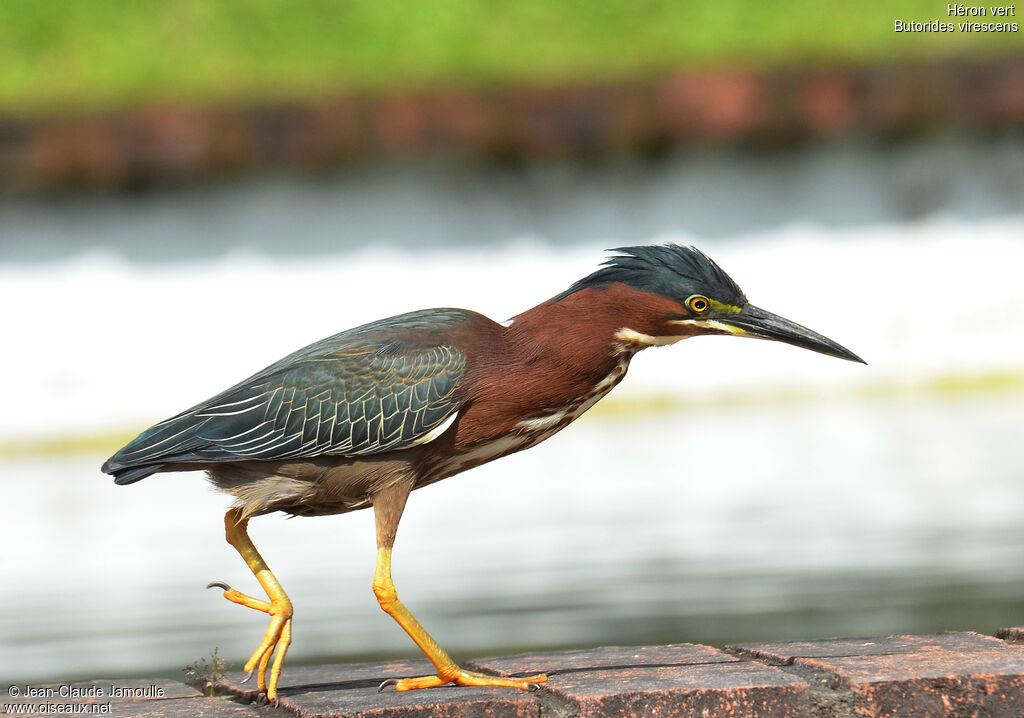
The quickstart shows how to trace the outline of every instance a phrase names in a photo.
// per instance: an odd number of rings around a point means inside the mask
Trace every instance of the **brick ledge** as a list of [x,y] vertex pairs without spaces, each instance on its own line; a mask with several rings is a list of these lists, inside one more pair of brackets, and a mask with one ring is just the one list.
[[[242,674],[230,673],[215,684],[216,697],[203,697],[196,689],[165,680],[96,680],[74,686],[161,686],[162,695],[114,698],[106,716],[283,716],[365,718],[394,718],[418,715],[470,718],[481,716],[549,718],[639,715],[747,718],[864,718],[989,716],[995,718],[1024,716],[1024,628],[1006,628],[993,637],[971,632],[734,645],[724,649],[692,644],[643,647],[611,647],[471,660],[466,667],[501,675],[518,675],[545,670],[550,680],[539,691],[525,692],[513,689],[445,687],[408,693],[378,692],[377,685],[388,678],[430,673],[424,660],[286,668],[281,678],[278,705],[267,705],[251,685],[241,683]],[[50,703],[102,702],[106,700],[49,698]],[[43,699],[22,697],[10,703],[41,703]]]

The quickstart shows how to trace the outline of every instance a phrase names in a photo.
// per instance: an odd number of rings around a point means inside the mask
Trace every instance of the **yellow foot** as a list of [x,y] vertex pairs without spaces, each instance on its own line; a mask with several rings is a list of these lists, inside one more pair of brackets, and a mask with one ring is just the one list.
[[[255,598],[242,593],[221,582],[211,582],[206,588],[218,587],[224,590],[224,597],[230,601],[264,612],[271,616],[271,620],[262,642],[248,660],[243,669],[249,674],[242,682],[248,681],[257,668],[258,690],[266,692],[268,700],[273,701],[276,697],[276,687],[286,653],[291,643],[293,610],[291,602],[287,599],[264,600]],[[268,679],[266,670],[270,666],[270,674]],[[269,663],[273,655],[273,664]]]
[[469,686],[496,686],[513,687],[525,690],[535,690],[539,688],[539,684],[547,681],[547,676],[543,674],[522,678],[500,677],[459,669],[450,673],[446,671],[444,675],[436,675],[413,678],[397,679],[389,679],[380,684],[378,691],[383,691],[386,687],[393,686],[396,691],[404,691],[435,687],[450,684]]

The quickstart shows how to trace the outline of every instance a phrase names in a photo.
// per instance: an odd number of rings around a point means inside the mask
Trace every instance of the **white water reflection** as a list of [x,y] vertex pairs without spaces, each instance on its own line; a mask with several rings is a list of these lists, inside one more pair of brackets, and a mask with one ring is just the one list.
[[[1019,440],[1024,397],[1002,399],[922,402],[886,401],[739,411],[724,410],[623,419],[588,416],[546,444],[415,493],[401,528],[394,562],[402,597],[450,649],[465,656],[524,647],[697,640],[710,641],[968,628],[989,631],[1024,617],[1024,525],[1024,447]],[[262,618],[201,587],[216,578],[253,591],[256,583],[222,537],[224,498],[209,492],[199,474],[161,475],[129,487],[115,487],[97,472],[98,456],[87,459],[3,464],[9,514],[3,526],[3,574],[24,579],[4,582],[0,626],[1,675],[23,679],[171,672],[215,648],[235,663],[243,661],[264,630]],[[260,518],[251,525],[255,540],[293,597],[297,608],[293,661],[414,652],[408,640],[377,607],[369,587],[374,558],[372,515],[367,512],[317,519]]]
[[[138,265],[102,253],[30,267],[0,264],[0,306],[19,308],[4,318],[5,330],[28,350],[2,356],[5,375],[19,378],[5,386],[5,400],[19,411],[0,412],[0,440],[141,429],[212,395],[305,344],[366,321],[429,306],[466,306],[501,320],[549,298],[594,269],[606,254],[600,245],[566,248],[514,243],[499,250],[412,252],[374,248],[317,258],[281,259],[255,254],[235,254],[213,262],[190,261],[166,266]],[[729,391],[793,388],[820,392],[883,384],[908,384],[946,374],[1024,370],[1024,284],[1018,277],[1024,262],[1024,215],[970,224],[950,218],[861,229],[831,230],[795,226],[769,234],[717,243],[674,234],[654,239],[697,242],[739,282],[753,302],[832,337],[870,362],[866,368],[786,346],[721,337],[697,338],[671,348],[646,351],[634,360],[628,377],[611,396],[623,400],[641,394],[694,399]]]

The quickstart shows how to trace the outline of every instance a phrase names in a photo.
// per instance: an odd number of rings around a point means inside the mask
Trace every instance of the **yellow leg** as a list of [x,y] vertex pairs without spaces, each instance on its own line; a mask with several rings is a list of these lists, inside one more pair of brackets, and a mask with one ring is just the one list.
[[453,683],[470,686],[505,686],[531,690],[538,684],[547,680],[546,675],[541,674],[523,678],[505,678],[468,671],[458,666],[416,619],[398,598],[391,576],[391,547],[378,547],[376,571],[372,587],[382,609],[395,620],[420,648],[437,670],[437,675],[413,678],[387,680],[380,686],[381,690],[390,684],[398,691],[402,691],[433,687]]
[[[267,594],[269,601],[252,597],[242,593],[221,582],[210,583],[207,588],[217,586],[224,589],[224,597],[231,601],[254,609],[269,614],[271,619],[263,640],[244,666],[244,670],[250,674],[257,668],[258,689],[266,692],[268,700],[276,699],[276,687],[286,653],[291,643],[293,608],[290,599],[255,547],[247,533],[248,519],[243,518],[240,509],[231,509],[225,516],[226,539],[240,554]],[[270,669],[269,680],[266,674],[269,665]]]

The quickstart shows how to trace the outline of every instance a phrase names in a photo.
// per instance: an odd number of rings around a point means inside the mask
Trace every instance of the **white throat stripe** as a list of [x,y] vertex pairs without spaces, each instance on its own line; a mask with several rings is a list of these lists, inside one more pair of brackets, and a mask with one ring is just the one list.
[[685,336],[663,336],[657,337],[648,335],[625,327],[616,332],[615,337],[618,341],[630,344],[636,344],[644,346],[663,346],[673,344],[687,337]]

